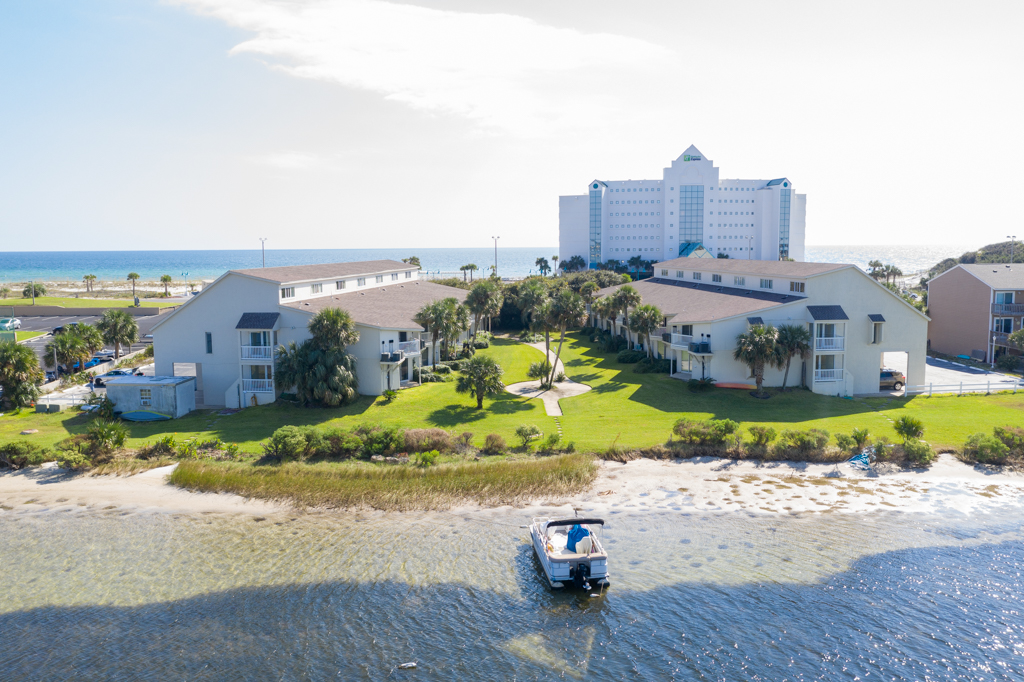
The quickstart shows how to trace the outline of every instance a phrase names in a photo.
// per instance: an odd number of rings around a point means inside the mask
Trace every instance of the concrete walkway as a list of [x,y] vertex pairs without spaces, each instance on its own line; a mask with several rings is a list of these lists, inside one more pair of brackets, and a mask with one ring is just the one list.
[[[558,400],[583,394],[591,390],[589,386],[566,379],[565,381],[554,383],[551,389],[544,390],[540,386],[539,380],[518,383],[507,386],[506,390],[513,394],[529,398],[538,398],[543,402],[547,416],[563,416]],[[544,353],[544,342],[528,344]],[[564,371],[564,367],[559,359],[554,375]],[[548,353],[549,362],[554,363],[556,356],[555,351],[553,350]]]

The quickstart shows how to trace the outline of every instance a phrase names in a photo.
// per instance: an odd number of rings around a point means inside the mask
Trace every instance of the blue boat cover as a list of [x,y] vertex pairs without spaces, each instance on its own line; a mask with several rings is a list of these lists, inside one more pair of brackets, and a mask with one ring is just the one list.
[[583,528],[578,524],[572,526],[567,536],[566,548],[570,551],[575,552],[577,543],[581,539],[590,535],[588,530]]
[[132,421],[157,421],[170,420],[172,416],[164,414],[150,411],[137,410],[139,411],[126,412],[119,415],[121,419]]

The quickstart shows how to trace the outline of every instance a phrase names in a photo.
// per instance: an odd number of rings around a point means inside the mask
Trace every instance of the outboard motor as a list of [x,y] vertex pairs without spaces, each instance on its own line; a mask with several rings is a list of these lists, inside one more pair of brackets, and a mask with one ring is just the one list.
[[588,563],[578,563],[573,574],[574,583],[577,587],[587,590],[591,589],[588,580],[590,576],[590,567]]

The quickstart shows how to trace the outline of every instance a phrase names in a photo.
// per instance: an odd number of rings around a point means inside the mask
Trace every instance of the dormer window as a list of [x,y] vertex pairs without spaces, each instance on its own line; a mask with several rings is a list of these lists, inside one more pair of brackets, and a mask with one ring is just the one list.
[[294,287],[285,287],[280,290],[282,299],[291,298],[295,297],[295,291]]
[[790,291],[797,293],[805,293],[805,282],[794,282],[790,281]]

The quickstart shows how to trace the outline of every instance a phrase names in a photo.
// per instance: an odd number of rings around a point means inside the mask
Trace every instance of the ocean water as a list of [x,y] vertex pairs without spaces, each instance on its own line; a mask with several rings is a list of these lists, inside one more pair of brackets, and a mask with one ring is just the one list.
[[[0,511],[0,550],[7,577],[0,585],[0,680],[401,680],[1020,680],[1024,664],[1024,537],[1016,508],[975,516],[941,512],[924,515],[897,513],[750,516],[740,513],[612,512],[603,533],[613,586],[599,595],[548,589],[521,524],[529,521],[519,509],[490,514],[294,514],[261,518],[78,509],[70,505],[44,512]],[[407,660],[419,664],[415,671],[395,670]]]
[[[80,281],[84,274],[95,274],[100,281],[121,281],[132,271],[138,272],[144,280],[158,280],[161,275],[169,274],[176,280],[213,279],[231,269],[261,267],[262,257],[260,250],[208,251],[87,251],[65,252],[0,252],[0,282],[53,281]],[[459,267],[473,262],[484,270],[495,263],[495,250],[488,248],[436,248],[432,249],[335,249],[267,250],[266,266],[274,266],[384,259],[400,260],[405,257],[418,256],[425,271],[458,273]],[[807,261],[852,263],[866,269],[869,261],[876,259],[897,265],[907,274],[927,269],[946,257],[957,256],[974,247],[958,245],[909,246],[807,246],[806,254]],[[505,277],[520,277],[537,273],[536,259],[545,256],[550,262],[558,247],[528,247],[506,248],[499,246],[497,254],[498,273]]]

